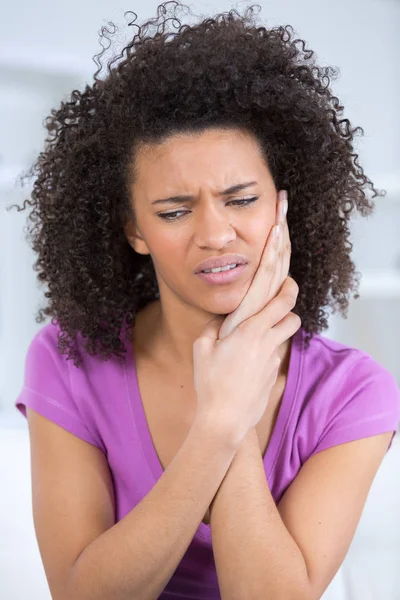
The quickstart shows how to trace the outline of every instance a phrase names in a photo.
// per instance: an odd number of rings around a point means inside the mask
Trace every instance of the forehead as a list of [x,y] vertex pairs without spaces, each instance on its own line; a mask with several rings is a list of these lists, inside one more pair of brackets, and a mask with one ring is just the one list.
[[171,185],[171,192],[176,192],[176,186],[192,186],[197,184],[215,185],[219,190],[232,184],[233,180],[242,177],[255,175],[267,167],[258,141],[250,132],[232,129],[228,130],[214,129],[209,129],[202,132],[179,134],[172,135],[164,141],[158,144],[143,144],[136,155],[135,162],[135,186],[140,189],[146,188],[152,195],[156,194],[161,182],[163,194]]

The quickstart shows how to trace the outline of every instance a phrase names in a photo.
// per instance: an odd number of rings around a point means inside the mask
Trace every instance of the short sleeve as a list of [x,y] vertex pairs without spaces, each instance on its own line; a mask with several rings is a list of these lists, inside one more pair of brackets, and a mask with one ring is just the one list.
[[103,444],[83,420],[79,408],[74,399],[71,388],[69,365],[65,355],[60,354],[57,345],[57,336],[47,334],[50,330],[46,328],[46,332],[39,331],[29,345],[25,360],[24,383],[21,391],[15,403],[16,408],[26,417],[26,406],[57,424],[74,435],[104,450]]
[[332,446],[375,435],[386,432],[393,432],[387,451],[390,449],[400,423],[400,391],[396,379],[391,373],[368,354],[363,353],[362,357],[347,371],[333,398],[329,399],[332,406],[322,433],[312,454],[317,453]]

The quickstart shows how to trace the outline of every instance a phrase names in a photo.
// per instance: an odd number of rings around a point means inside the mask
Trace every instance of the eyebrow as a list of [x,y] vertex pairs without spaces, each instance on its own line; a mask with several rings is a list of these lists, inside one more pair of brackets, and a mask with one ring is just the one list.
[[[173,203],[171,204],[179,203],[187,201],[191,202],[195,198],[191,195],[178,195],[170,197],[153,201],[152,204],[167,203]],[[256,185],[257,183],[255,180],[250,182],[236,184],[224,190],[219,193],[221,195],[229,195],[240,191],[250,186]]]

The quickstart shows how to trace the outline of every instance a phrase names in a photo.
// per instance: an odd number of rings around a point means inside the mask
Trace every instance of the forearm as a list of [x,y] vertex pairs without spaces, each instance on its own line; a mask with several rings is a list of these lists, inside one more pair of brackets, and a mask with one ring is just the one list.
[[270,492],[266,478],[257,432],[253,427],[244,439],[235,456],[211,507],[210,521],[215,562],[222,599],[230,600],[299,600],[306,599],[309,585],[305,561],[299,548],[284,524]]
[[161,477],[143,500],[122,519],[87,546],[76,561],[71,575],[67,598],[73,600],[139,600],[157,599],[167,584],[185,553],[208,507],[229,467],[237,448],[202,422],[193,425],[185,441]]

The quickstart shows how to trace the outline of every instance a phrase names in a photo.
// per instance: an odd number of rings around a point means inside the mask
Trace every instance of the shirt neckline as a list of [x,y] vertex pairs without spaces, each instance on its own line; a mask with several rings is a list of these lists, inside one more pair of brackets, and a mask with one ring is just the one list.
[[[304,337],[303,328],[301,327],[293,334],[286,385],[276,420],[263,460],[266,476],[269,481],[276,464],[295,401],[298,384]],[[154,485],[163,474],[164,470],[159,460],[149,429],[139,388],[132,341],[130,337],[127,343],[127,360],[124,366],[125,373],[128,383],[128,397],[134,421],[133,425],[136,430],[137,439],[140,444],[143,456]],[[211,526],[201,521],[194,537],[202,538],[209,543],[211,539]]]

